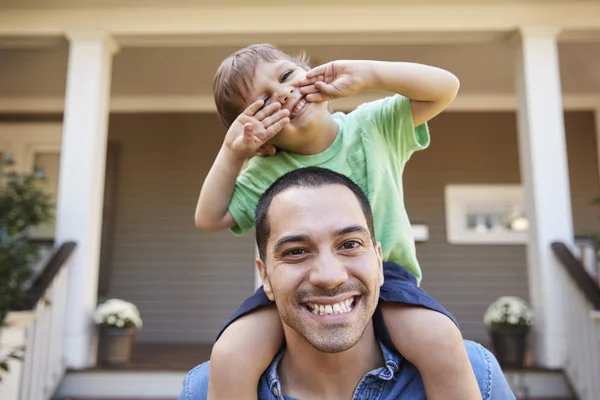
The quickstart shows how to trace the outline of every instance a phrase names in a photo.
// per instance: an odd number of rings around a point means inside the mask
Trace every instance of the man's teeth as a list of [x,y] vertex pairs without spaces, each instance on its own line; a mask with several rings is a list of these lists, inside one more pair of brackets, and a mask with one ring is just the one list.
[[305,106],[306,104],[306,100],[303,99],[299,101],[294,108],[290,116],[291,119],[295,118],[302,110]]
[[308,303],[307,305],[309,309],[313,314],[318,315],[335,315],[349,312],[353,309],[354,305],[354,300],[355,299],[351,298],[334,304],[328,305],[321,305]]

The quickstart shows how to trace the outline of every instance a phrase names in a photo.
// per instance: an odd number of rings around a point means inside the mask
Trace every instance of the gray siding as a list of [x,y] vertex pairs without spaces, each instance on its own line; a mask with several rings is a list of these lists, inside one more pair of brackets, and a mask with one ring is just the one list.
[[[430,237],[428,241],[416,246],[424,275],[422,287],[457,317],[465,337],[488,344],[488,339],[482,320],[483,315],[488,305],[498,297],[504,295],[516,295],[528,299],[528,282],[525,245],[450,245],[445,238],[444,186],[450,183],[463,184],[520,183],[518,146],[515,113],[447,113],[439,116],[430,123],[432,142],[429,149],[415,154],[407,166],[405,177],[405,194],[408,213],[413,223],[425,223],[429,226]],[[593,117],[592,113],[567,113],[565,118],[575,229],[577,233],[587,227],[600,229],[598,221],[600,210],[589,205],[589,201],[598,194],[598,174]]]
[[196,229],[193,222],[193,213],[201,184],[221,144],[222,134],[215,117],[210,115],[111,115],[109,139],[119,145],[115,215],[108,296],[117,296],[133,301],[139,306],[145,325],[139,336],[139,341],[213,342],[218,330],[241,302],[253,292],[254,276],[253,262],[254,240],[251,234],[238,239],[228,232],[216,234],[205,234]]

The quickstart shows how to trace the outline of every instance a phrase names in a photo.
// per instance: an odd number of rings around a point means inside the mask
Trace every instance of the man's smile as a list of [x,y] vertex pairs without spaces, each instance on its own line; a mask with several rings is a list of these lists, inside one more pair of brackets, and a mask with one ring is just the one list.
[[334,315],[343,314],[351,312],[355,305],[355,297],[353,296],[351,297],[340,301],[332,302],[316,302],[314,303],[310,302],[305,304],[306,308],[314,314],[317,315]]

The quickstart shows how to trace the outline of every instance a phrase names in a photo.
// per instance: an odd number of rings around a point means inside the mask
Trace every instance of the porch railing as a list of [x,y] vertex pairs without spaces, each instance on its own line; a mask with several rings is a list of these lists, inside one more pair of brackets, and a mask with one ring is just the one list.
[[567,336],[567,356],[565,371],[580,399],[585,400],[600,400],[600,288],[598,284],[589,274],[581,262],[564,243],[557,242],[552,244],[552,248],[555,254],[565,268],[571,278],[565,284],[566,288],[565,293]]
[[0,397],[4,400],[50,400],[65,373],[65,368],[62,356],[63,333],[66,307],[67,278],[69,259],[76,246],[74,242],[66,242],[53,252],[45,266],[32,285],[27,303],[23,310],[10,312],[6,318],[7,326],[0,334],[0,351],[6,354],[17,347],[23,346],[24,356],[22,361],[15,360],[10,363],[10,369],[0,384]]

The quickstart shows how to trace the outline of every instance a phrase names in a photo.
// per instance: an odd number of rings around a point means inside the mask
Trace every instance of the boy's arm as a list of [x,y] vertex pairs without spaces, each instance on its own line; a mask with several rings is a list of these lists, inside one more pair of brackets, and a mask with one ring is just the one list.
[[368,61],[365,67],[366,82],[365,89],[370,90],[384,90],[400,94],[410,99],[414,126],[418,126],[430,120],[444,110],[456,97],[460,84],[458,78],[448,71],[434,67],[415,63]]
[[351,96],[362,90],[382,90],[397,93],[411,100],[411,104],[414,126],[418,126],[428,121],[442,111],[454,100],[459,88],[459,79],[451,73],[442,69],[420,64],[404,62],[391,62],[364,60],[342,60],[328,63],[315,68],[307,73],[302,93],[307,94],[307,101],[324,101],[337,98]]
[[259,100],[248,107],[233,123],[227,133],[222,147],[205,180],[200,193],[194,217],[196,227],[201,230],[211,232],[222,230],[232,227],[235,222],[228,208],[235,189],[236,179],[245,161],[259,150],[263,144],[269,140],[289,123],[289,110],[281,108],[281,103],[275,102],[262,109],[263,101]]
[[228,210],[228,206],[234,192],[236,179],[246,159],[238,156],[224,145],[219,152],[202,186],[195,213],[195,223],[198,229],[209,232],[224,230],[234,225],[234,220],[231,214]]

